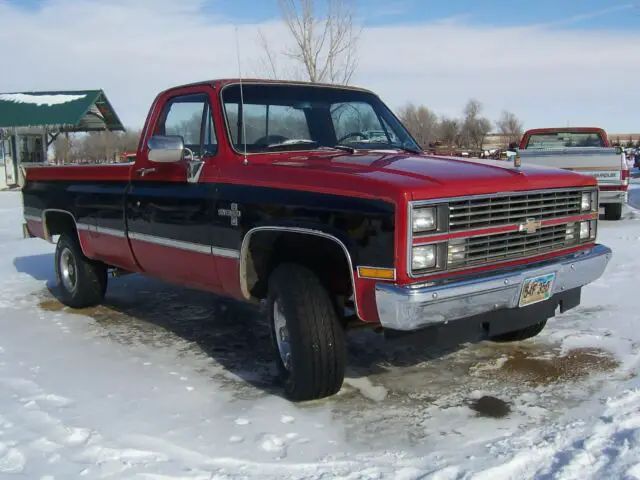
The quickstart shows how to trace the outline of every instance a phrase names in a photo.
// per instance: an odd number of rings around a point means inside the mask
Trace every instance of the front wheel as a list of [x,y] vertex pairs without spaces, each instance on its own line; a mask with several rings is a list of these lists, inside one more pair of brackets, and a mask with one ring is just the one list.
[[276,360],[278,369],[287,397],[294,401],[312,400],[331,396],[339,391],[343,383],[346,365],[346,341],[344,328],[340,322],[331,298],[319,279],[312,271],[300,265],[289,263],[283,263],[274,270],[269,279],[268,305],[272,337],[277,353]]
[[86,308],[100,304],[104,297],[107,285],[107,269],[103,264],[90,260],[83,255],[78,239],[75,235],[64,234],[58,239],[55,255],[55,266],[56,278],[60,291],[61,302],[72,308]]
[[504,343],[521,341],[537,336],[545,328],[547,321],[545,320],[543,321],[525,328],[493,336],[488,339],[494,342],[500,343]]

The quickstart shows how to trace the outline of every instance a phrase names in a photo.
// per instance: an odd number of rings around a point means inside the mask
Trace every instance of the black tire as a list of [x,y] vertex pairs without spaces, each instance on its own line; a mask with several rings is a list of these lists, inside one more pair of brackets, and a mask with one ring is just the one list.
[[513,331],[498,335],[490,337],[489,340],[494,342],[501,343],[516,342],[521,341],[537,336],[546,327],[547,319],[541,322],[522,329]]
[[605,206],[605,220],[620,220],[622,216],[622,204],[609,204]]
[[[55,268],[56,278],[60,293],[60,298],[63,304],[76,309],[91,307],[101,304],[105,296],[107,285],[107,268],[102,264],[86,258],[83,254],[76,235],[72,234],[62,234],[58,240],[55,255]],[[66,269],[61,265],[66,264]]]
[[[344,328],[339,319],[330,295],[324,287],[318,277],[310,270],[300,265],[291,263],[283,263],[276,267],[269,279],[268,305],[272,339],[276,354],[276,362],[286,396],[293,401],[302,401],[318,399],[330,396],[338,392],[342,386],[346,367],[346,337]],[[278,344],[276,326],[275,307],[284,314],[289,345],[289,369],[285,365]]]

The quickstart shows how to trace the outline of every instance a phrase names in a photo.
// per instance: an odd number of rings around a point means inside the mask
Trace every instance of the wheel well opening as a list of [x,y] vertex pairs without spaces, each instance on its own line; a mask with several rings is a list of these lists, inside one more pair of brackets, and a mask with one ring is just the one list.
[[50,211],[45,213],[45,223],[47,240],[51,240],[54,235],[60,235],[66,233],[76,233],[76,225],[73,216],[69,213],[58,211]]
[[266,298],[267,294],[269,276],[278,265],[284,262],[290,262],[300,264],[308,268],[314,272],[330,293],[336,296],[350,297],[353,292],[352,275],[350,265],[343,247],[333,239],[312,234],[293,232],[264,231],[252,234],[247,251],[245,278],[247,283],[247,289],[252,297],[260,299]]

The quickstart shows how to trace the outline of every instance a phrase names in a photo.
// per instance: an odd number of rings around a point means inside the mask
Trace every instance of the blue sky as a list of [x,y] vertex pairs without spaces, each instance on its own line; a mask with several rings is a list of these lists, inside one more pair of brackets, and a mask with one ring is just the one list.
[[[358,67],[351,83],[376,91],[394,110],[409,102],[424,105],[439,115],[459,116],[470,97],[483,102],[485,116],[495,121],[504,109],[514,112],[530,128],[545,126],[595,125],[620,134],[640,131],[640,91],[636,87],[640,72],[640,4],[616,0],[539,0],[533,1],[480,0],[358,0],[358,12],[364,26],[358,47]],[[214,78],[237,77],[238,57],[242,57],[242,71],[245,76],[264,76],[264,54],[258,32],[266,33],[270,46],[280,53],[291,46],[291,36],[279,19],[278,0],[0,0],[0,45],[4,45],[4,65],[12,66],[11,75],[0,75],[0,92],[43,90],[104,89],[125,124],[140,127],[157,92],[175,85]],[[280,72],[296,67],[286,55],[279,55]],[[242,46],[240,55],[235,47],[234,26],[240,26]],[[43,55],[45,45],[56,45],[49,54]]]
[[[358,13],[364,20],[365,25],[381,25],[397,23],[421,23],[453,18],[458,18],[472,24],[492,26],[515,26],[558,22],[558,27],[574,29],[640,29],[640,2],[628,2],[612,0],[541,0],[531,1],[515,0],[510,2],[506,0],[358,0]],[[206,5],[205,10],[241,22],[260,22],[278,17],[277,0],[202,0]],[[27,9],[37,8],[48,0],[3,0],[8,3]]]

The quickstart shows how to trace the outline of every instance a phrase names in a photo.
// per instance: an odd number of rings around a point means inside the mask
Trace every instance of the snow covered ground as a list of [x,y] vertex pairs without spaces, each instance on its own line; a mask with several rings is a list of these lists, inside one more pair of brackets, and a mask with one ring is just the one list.
[[73,313],[54,300],[52,246],[38,239],[22,240],[20,193],[0,192],[0,401],[0,478],[57,479],[85,478],[142,479],[284,478],[405,479],[625,479],[640,478],[640,382],[637,377],[640,312],[634,295],[640,268],[640,212],[628,208],[622,222],[600,222],[599,241],[612,247],[615,254],[604,277],[584,289],[581,307],[555,318],[538,338],[515,345],[480,344],[449,351],[392,348],[375,334],[359,333],[350,338],[350,365],[345,388],[334,398],[297,406],[281,398],[272,380],[274,372],[265,324],[253,308],[133,275],[112,281],[104,307]]

